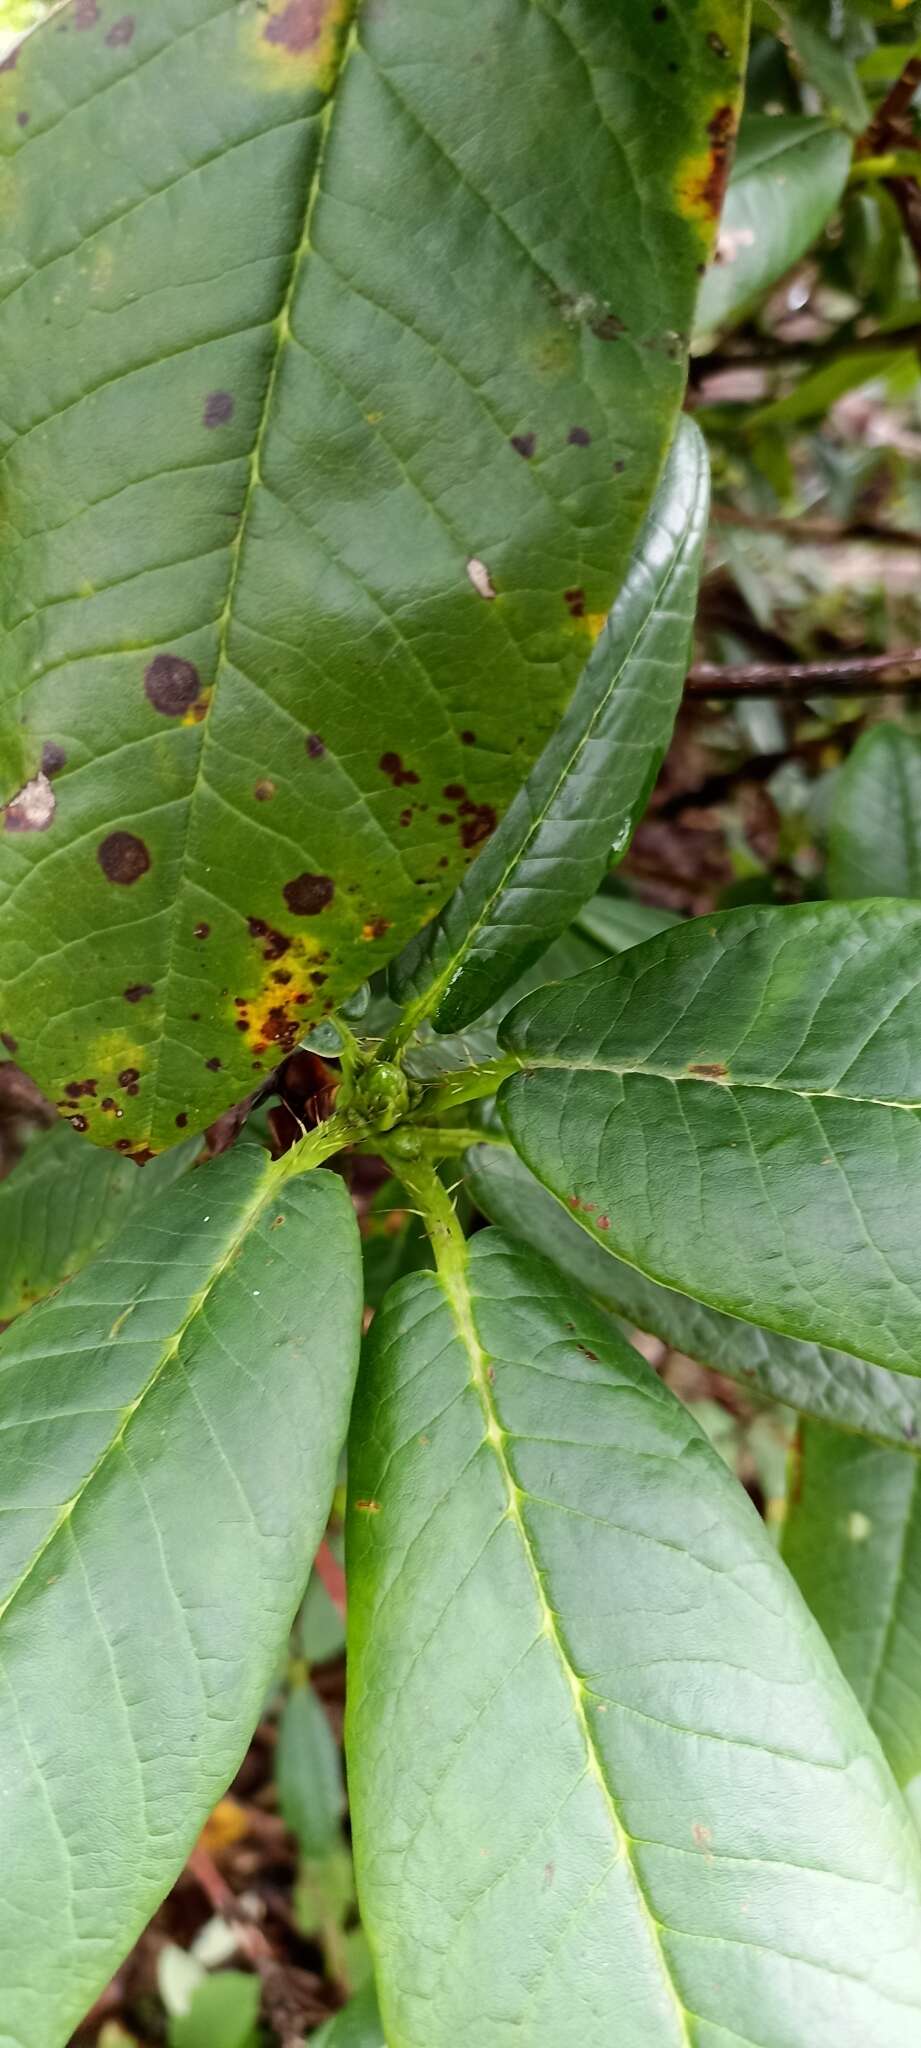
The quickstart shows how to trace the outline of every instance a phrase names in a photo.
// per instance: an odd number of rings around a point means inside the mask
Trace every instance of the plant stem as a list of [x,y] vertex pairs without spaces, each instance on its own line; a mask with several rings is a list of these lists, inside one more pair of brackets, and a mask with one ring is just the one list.
[[875,691],[913,691],[921,688],[921,646],[875,656],[862,656],[803,663],[754,663],[725,667],[705,662],[693,665],[685,685],[685,696],[694,699],[770,696],[799,700],[817,695],[859,696]]
[[367,1135],[368,1125],[347,1109],[337,1112],[314,1130],[310,1131],[276,1162],[276,1172],[280,1182],[313,1169],[360,1138]]
[[[509,1142],[505,1134],[491,1129],[472,1126],[429,1126],[407,1122],[399,1128],[420,1141],[420,1152],[431,1159],[462,1153],[474,1145],[485,1144],[508,1146]],[[381,1140],[371,1137],[360,1142],[356,1149],[362,1153],[381,1157]],[[406,1178],[400,1168],[400,1178]]]
[[519,1069],[520,1061],[514,1055],[501,1055],[494,1060],[476,1067],[447,1074],[424,1095],[420,1109],[427,1122],[436,1119],[442,1114],[467,1102],[488,1097],[495,1094],[502,1081]]
[[466,1255],[466,1242],[452,1201],[430,1160],[424,1158],[406,1161],[382,1150],[382,1155],[417,1203],[434,1252],[437,1270],[450,1290]]

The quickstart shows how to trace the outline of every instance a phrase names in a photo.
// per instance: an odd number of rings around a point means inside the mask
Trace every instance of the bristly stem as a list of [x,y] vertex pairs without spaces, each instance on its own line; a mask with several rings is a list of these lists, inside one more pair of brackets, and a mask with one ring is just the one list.
[[430,1159],[420,1158],[407,1161],[381,1147],[381,1154],[417,1203],[435,1255],[436,1267],[451,1292],[466,1255],[466,1243],[453,1202]]

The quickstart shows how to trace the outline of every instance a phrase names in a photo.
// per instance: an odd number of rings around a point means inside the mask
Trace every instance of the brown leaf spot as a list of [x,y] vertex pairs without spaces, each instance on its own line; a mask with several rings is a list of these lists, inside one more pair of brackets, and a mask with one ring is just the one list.
[[530,460],[536,452],[537,438],[534,432],[530,431],[523,434],[510,436],[510,445],[523,459]]
[[284,48],[292,54],[301,54],[311,49],[318,43],[324,27],[328,9],[328,0],[288,0],[288,4],[269,21],[264,31],[264,40]]
[[364,923],[362,929],[362,939],[370,941],[380,939],[391,929],[391,921],[379,916]]
[[708,172],[700,187],[698,198],[705,211],[716,220],[721,209],[729,174],[736,122],[734,108],[728,104],[717,109],[710,121],[707,130],[711,146]]
[[461,845],[468,850],[476,847],[488,839],[495,830],[498,822],[495,809],[489,804],[474,804],[468,800],[460,805],[460,835]]
[[417,772],[405,767],[400,755],[395,752],[386,752],[380,757],[378,765],[381,771],[390,778],[395,788],[406,784],[415,785],[420,781]]
[[202,423],[206,428],[211,429],[226,425],[232,420],[234,412],[234,396],[226,391],[218,390],[208,394],[205,400],[202,417]]
[[262,778],[255,784],[253,794],[257,801],[264,802],[272,799],[276,793],[276,784],[268,778]]
[[591,1362],[598,1362],[598,1355],[585,1344],[580,1343],[576,1346]]
[[584,590],[580,587],[572,587],[563,593],[565,602],[572,618],[581,618],[585,616],[586,603]]
[[98,0],[74,0],[73,12],[75,28],[79,31],[90,30],[98,21],[100,12]]
[[608,311],[591,321],[590,325],[592,333],[599,339],[606,342],[616,340],[625,333],[625,324],[615,313]]
[[567,439],[570,446],[586,447],[591,444],[591,436],[587,429],[580,426],[574,426],[570,428]]
[[716,1080],[726,1079],[729,1070],[723,1062],[708,1063],[692,1064],[688,1066],[688,1073],[701,1078]]
[[175,1121],[176,1127],[184,1130],[188,1124],[188,1114],[183,1112],[176,1115]]
[[210,935],[210,927],[208,923],[204,922],[199,922],[193,929],[193,936],[198,940],[204,940]]
[[133,1086],[139,1081],[140,1077],[139,1070],[132,1067],[127,1067],[119,1073],[118,1078],[119,1085],[127,1089]]
[[319,915],[331,902],[335,892],[334,882],[329,876],[313,874],[306,871],[284,885],[282,893],[290,911],[296,916],[305,917]]
[[17,125],[21,128],[25,128],[29,123],[31,116],[29,110],[21,109],[16,115]]
[[610,1227],[610,1218],[606,1215],[599,1215],[596,1220],[596,1227],[600,1230],[607,1231]]
[[355,1511],[368,1514],[378,1514],[381,1510],[381,1505],[378,1501],[370,1499],[360,1499],[355,1501]]
[[149,852],[144,842],[138,836],[122,831],[116,831],[108,836],[97,849],[97,860],[108,881],[125,887],[134,884],[150,869],[151,861]]
[[308,736],[305,743],[308,756],[315,760],[323,758],[326,752],[325,744],[320,735],[314,733]]
[[153,985],[140,983],[131,985],[124,990],[124,999],[130,1003],[137,1003],[154,993]]
[[213,1056],[205,1062],[206,1068],[211,1071],[216,1072],[221,1069],[222,1063],[219,1057]]
[[471,730],[467,729],[462,731],[460,735],[461,742],[465,745],[472,745],[476,744],[476,734]]
[[126,15],[119,18],[109,29],[104,39],[107,46],[112,48],[126,46],[132,41],[137,23],[133,15]]
[[47,775],[43,771],[30,780],[6,806],[4,812],[4,830],[11,833],[43,832],[52,824],[56,809],[56,799]]
[[67,757],[63,749],[56,743],[52,741],[46,741],[42,747],[41,767],[42,771],[46,776],[51,777],[62,769],[66,764]]
[[145,671],[144,684],[145,692],[154,709],[164,716],[176,717],[188,712],[198,696],[200,685],[200,674],[193,664],[180,657],[166,653],[156,655]]
[[89,1127],[88,1119],[83,1114],[77,1114],[71,1116],[68,1120],[75,1131],[85,1133]]
[[272,927],[263,919],[253,916],[247,918],[247,927],[252,937],[262,943],[261,948],[264,958],[269,961],[276,961],[282,958],[289,949],[292,942],[288,935]]
[[130,1155],[135,1163],[140,1167],[145,1165],[157,1155],[149,1148],[142,1148],[137,1150],[133,1150]]

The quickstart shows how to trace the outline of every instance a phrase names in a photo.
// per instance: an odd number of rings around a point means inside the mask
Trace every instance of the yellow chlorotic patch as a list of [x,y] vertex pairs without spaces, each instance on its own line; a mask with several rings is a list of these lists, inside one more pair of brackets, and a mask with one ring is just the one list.
[[203,690],[195,701],[182,716],[181,723],[186,726],[195,725],[201,723],[208,713],[213,693],[213,686],[209,685]]
[[267,10],[258,13],[247,29],[266,82],[275,89],[296,89],[310,86],[322,94],[332,89],[340,66],[344,40],[355,13],[355,0],[271,0]]
[[683,159],[679,165],[674,187],[677,205],[681,214],[695,224],[708,252],[713,241],[730,169],[737,124],[737,110],[733,100],[727,99],[715,105],[707,123],[708,146]]
[[327,977],[320,963],[327,959],[325,951],[310,952],[300,939],[290,939],[256,919],[250,921],[251,934],[260,942],[262,953],[269,965],[261,983],[253,994],[233,997],[232,1020],[249,1050],[259,1057],[271,1052],[275,1061],[294,1049],[320,1011],[331,1007],[322,994]]

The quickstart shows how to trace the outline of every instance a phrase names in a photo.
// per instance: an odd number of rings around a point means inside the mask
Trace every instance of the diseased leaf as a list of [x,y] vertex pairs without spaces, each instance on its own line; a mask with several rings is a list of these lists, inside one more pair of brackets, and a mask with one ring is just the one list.
[[713,2048],[731,2042],[914,2048],[921,2011],[921,1854],[877,1744],[753,1508],[690,1416],[597,1311],[550,1266],[488,1231],[444,1277],[415,1276],[396,1287],[373,1325],[351,1440],[349,1762],[360,1898],[373,1949],[387,2048],[500,2048],[513,2039],[565,2048]]
[[886,723],[874,726],[860,738],[836,782],[829,829],[828,878],[832,895],[853,898],[887,895],[921,898],[921,742],[898,727]]
[[716,253],[702,283],[695,321],[696,332],[702,336],[739,320],[755,301],[807,251],[826,224],[843,192],[853,154],[849,136],[824,121],[792,116],[752,116],[743,123],[735,163],[727,190]]
[[746,908],[683,924],[556,990],[538,991],[513,1010],[499,1037],[526,1071],[505,1082],[499,1100],[509,1133],[526,1163],[592,1234],[651,1277],[718,1308],[789,1335],[839,1347],[896,1370],[921,1374],[921,1296],[917,1252],[921,1226],[921,906],[881,900],[863,906],[825,903],[780,909]]
[[85,1107],[92,1139],[160,1149],[242,1097],[314,1021],[363,983],[445,900],[557,722],[628,563],[677,418],[699,264],[708,255],[733,136],[747,9],[728,0],[693,0],[654,17],[631,0],[445,1],[253,0],[75,0],[30,39],[0,77],[0,319],[5,703],[0,728],[0,974],[21,1060],[56,1100],[87,1074],[100,1083]]
[[600,883],[612,857],[626,850],[669,741],[686,673],[709,502],[709,472],[705,444],[693,422],[683,419],[626,579],[585,667],[570,707],[496,833],[435,925],[429,927],[401,961],[395,992],[410,1002],[408,1015],[431,1010],[437,1031],[457,1032],[480,1016],[567,926]]
[[511,1150],[486,1144],[467,1153],[466,1176],[473,1201],[492,1222],[552,1260],[594,1298],[636,1328],[656,1335],[666,1344],[767,1397],[838,1426],[921,1455],[921,1385],[904,1373],[895,1373],[840,1351],[787,1337],[730,1316],[656,1283],[597,1243],[560,1207]]
[[123,1225],[129,1214],[163,1191],[186,1170],[199,1148],[197,1141],[175,1147],[165,1156],[140,1170],[134,1162],[114,1154],[103,1154],[84,1142],[64,1123],[35,1135],[11,1174],[0,1183],[0,1323],[7,1323],[78,1270]]
[[13,2048],[61,2048],[172,1883],[209,1811],[236,1771],[258,1716],[326,1521],[348,1417],[360,1325],[360,1257],[354,1213],[339,1177],[318,1171],[291,1180],[292,1155],[273,1166],[259,1149],[244,1145],[188,1178],[137,1217],[68,1287],[23,1318],[0,1342],[0,1428],[5,1432],[0,1527],[0,1796],[5,1821],[0,1910],[1,2037]]
[[810,1422],[802,1435],[795,1492],[783,1533],[783,1553],[875,1731],[916,1818],[921,1824],[921,1473],[917,1459],[850,1439]]

